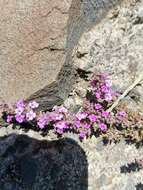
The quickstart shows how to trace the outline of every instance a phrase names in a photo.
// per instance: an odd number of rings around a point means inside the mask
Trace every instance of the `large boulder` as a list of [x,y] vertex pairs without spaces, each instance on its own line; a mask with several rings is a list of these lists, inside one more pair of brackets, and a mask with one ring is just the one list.
[[10,135],[4,137],[0,137],[0,184],[1,190],[25,190],[29,189],[34,190],[64,190],[62,189],[71,190],[82,190],[87,190],[88,182],[88,168],[86,156],[84,150],[79,146],[77,142],[71,139],[67,138],[60,140],[49,141],[45,140],[38,140],[36,136],[36,138],[32,138],[27,135],[10,134]]
[[101,19],[113,4],[116,4],[120,0],[109,0],[105,1],[91,0],[66,0],[62,1],[58,0],[50,1],[52,0],[17,0],[11,1],[0,1],[0,5],[1,9],[0,14],[0,86],[0,100],[4,99],[11,102],[21,98],[28,99],[36,99],[40,104],[43,109],[49,108],[58,103],[61,103],[63,99],[67,96],[71,89],[72,85],[75,80],[75,70],[72,64],[72,53],[83,33],[88,29],[101,20]]
[[56,78],[65,61],[65,50],[66,32],[66,28],[68,20],[68,12],[72,1],[59,1],[43,0],[39,1],[31,0],[25,0],[23,1],[19,0],[15,1],[12,0],[8,1],[0,1],[0,5],[1,9],[0,14],[0,59],[0,98],[10,101],[14,101],[20,98],[26,98],[38,90],[42,89],[47,85],[52,83]]

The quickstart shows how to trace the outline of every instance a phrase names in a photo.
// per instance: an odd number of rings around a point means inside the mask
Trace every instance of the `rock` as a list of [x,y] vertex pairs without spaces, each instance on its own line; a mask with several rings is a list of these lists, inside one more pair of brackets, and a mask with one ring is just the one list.
[[75,71],[74,66],[72,63],[72,54],[82,34],[103,18],[110,8],[118,2],[118,0],[99,1],[97,0],[67,0],[63,1],[57,0],[53,1],[49,0],[34,1],[34,0],[18,0],[14,3],[11,1],[1,1],[0,4],[1,10],[0,31],[1,35],[0,40],[0,100],[3,99],[10,102],[23,98],[28,100],[35,99],[39,102],[42,109],[50,108],[55,104],[60,104],[67,96],[70,91],[75,80]]
[[70,99],[70,97],[64,101],[64,106],[69,110],[72,112],[78,112],[78,110],[82,107],[82,103],[83,103],[81,99],[77,96],[73,97],[71,97]]
[[[62,140],[54,141],[48,141],[44,140],[42,141],[35,139],[29,137],[25,135],[14,135],[12,134],[8,136],[0,139],[0,148],[2,148],[1,145],[3,145],[5,151],[1,152],[0,157],[0,186],[2,190],[10,190],[15,187],[16,190],[25,190],[29,189],[42,190],[63,190],[61,189],[72,190],[76,189],[79,190],[87,190],[87,164],[86,157],[82,149],[74,140],[67,138]],[[8,140],[13,138],[13,143]]]
[[55,81],[65,61],[66,54],[65,51],[65,44],[67,32],[66,33],[66,28],[68,21],[68,15],[71,4],[71,1],[57,1],[59,0],[53,2],[49,0],[47,1],[44,0],[40,1],[26,0],[22,1],[17,0],[14,4],[12,1],[6,2],[0,1],[0,7],[4,7],[1,9],[0,32],[1,33],[0,42],[0,98],[5,100],[12,101],[23,98],[27,98],[34,93]]
[[[105,72],[109,74],[109,76],[113,83],[113,88],[119,92],[123,92],[127,87],[133,83],[133,82],[138,76],[140,72],[143,72],[142,59],[143,61],[143,32],[142,13],[143,1],[136,1],[133,0],[129,1],[124,1],[121,5],[116,7],[116,13],[119,13],[111,17],[111,10],[105,19],[96,26],[89,31],[85,33],[80,40],[76,51],[74,55],[74,62],[75,66],[86,71],[97,72],[95,71],[101,72]],[[143,86],[141,85],[133,89],[136,93],[138,102],[142,110],[143,100],[143,96],[142,92],[143,90]],[[80,52],[85,55],[81,58],[77,57],[77,52]],[[135,22],[137,17],[141,17],[140,18],[139,22]],[[133,97],[132,92],[129,97]]]
[[[143,150],[142,144],[138,148],[136,142],[127,142],[121,139],[121,141],[115,144],[114,142],[104,145],[101,140],[102,139],[93,137],[80,142],[77,134],[65,134],[64,138],[60,140],[48,140],[49,138],[47,134],[44,138],[37,132],[33,132],[34,136],[29,133],[26,132],[21,135],[14,129],[8,134],[3,132],[4,137],[0,137],[0,186],[2,190],[13,190],[12,187],[16,190],[25,190],[29,189],[35,190],[39,189],[44,190],[53,189],[58,190],[62,189],[73,190],[77,189],[81,190],[92,190],[99,189],[104,190],[108,189],[111,190],[118,189],[123,190],[142,189],[143,173],[143,168],[138,162],[142,160]],[[1,134],[2,129],[1,127],[0,132]]]

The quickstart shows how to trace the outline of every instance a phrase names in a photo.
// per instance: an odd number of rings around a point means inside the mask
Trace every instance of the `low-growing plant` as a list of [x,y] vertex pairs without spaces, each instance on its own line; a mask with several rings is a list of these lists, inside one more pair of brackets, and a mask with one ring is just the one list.
[[101,134],[105,137],[106,136],[111,139],[117,140],[121,136],[126,136],[124,137],[133,136],[134,139],[134,131],[139,130],[142,134],[143,119],[139,113],[134,113],[127,109],[125,105],[121,105],[117,107],[112,110],[110,108],[118,97],[120,95],[112,90],[112,84],[109,79],[108,75],[103,73],[104,74],[94,74],[91,79],[90,82],[86,97],[83,100],[83,105],[80,110],[76,113],[70,112],[67,108],[62,105],[53,107],[52,111],[36,111],[39,105],[36,101],[32,101],[27,103],[22,100],[17,101],[16,104],[12,105],[2,104],[1,107],[1,116],[6,124],[14,123],[21,125],[24,123],[28,125],[29,124],[41,130],[50,129],[52,128],[57,135],[63,135],[66,131],[71,131],[79,134],[80,139],[93,135],[97,134]]

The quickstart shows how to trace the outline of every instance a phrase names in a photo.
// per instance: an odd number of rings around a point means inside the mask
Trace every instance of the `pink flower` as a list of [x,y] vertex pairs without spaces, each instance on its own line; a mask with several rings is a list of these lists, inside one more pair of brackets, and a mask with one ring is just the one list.
[[95,95],[97,99],[100,99],[101,97],[101,93],[100,92],[96,92]]
[[120,113],[119,111],[119,115],[123,117],[127,116],[126,115],[126,112],[125,111],[121,111]]
[[49,118],[51,121],[55,121],[62,120],[64,116],[62,115],[64,114],[60,114],[55,112],[51,112],[50,114],[49,112]]
[[64,106],[60,106],[62,107],[59,107],[59,112],[62,113],[67,113],[68,111]]
[[99,127],[102,131],[106,131],[107,129],[107,125],[103,123],[101,123],[100,122]]
[[105,80],[105,84],[107,87],[111,87],[112,86],[112,82],[108,79]]
[[64,131],[63,129],[58,128],[57,127],[56,132],[61,135],[65,132]]
[[111,101],[112,99],[112,94],[109,92],[105,94],[105,100],[107,101]]
[[126,112],[124,111],[120,111],[118,114],[118,115],[120,118],[124,118],[126,116]]
[[66,121],[60,121],[54,124],[54,126],[55,128],[64,129],[68,128],[68,125]]
[[54,127],[57,133],[61,134],[65,131],[63,130],[66,129],[69,127],[66,121],[60,121],[56,123],[55,122]]
[[16,117],[16,121],[19,123],[22,123],[24,120],[25,116],[23,115],[16,114],[15,119]]
[[90,83],[93,88],[95,88],[97,86],[98,80],[94,79],[90,82]]
[[102,111],[102,115],[106,120],[108,118],[109,114],[109,112],[105,111],[103,113]]
[[37,124],[40,129],[44,129],[45,127],[45,123],[41,122],[38,122]]
[[30,108],[35,109],[33,108],[38,108],[39,104],[35,101],[31,101],[33,102],[29,102],[29,104],[28,104]]
[[15,113],[20,115],[21,114],[23,113],[24,109],[24,107],[19,107],[15,109]]
[[86,137],[87,133],[88,132],[82,131],[81,131],[79,135],[80,138],[82,139]]
[[105,93],[107,93],[109,90],[107,86],[106,85],[102,85],[101,87],[101,91]]
[[89,115],[88,117],[91,122],[95,122],[97,120],[97,116],[94,114]]
[[36,116],[36,113],[32,110],[31,110],[27,113],[26,114],[26,119],[29,121],[33,120]]
[[82,126],[86,129],[90,129],[91,125],[87,123],[84,123]]
[[9,123],[12,122],[13,116],[8,115],[6,120],[8,124]]
[[97,110],[102,109],[102,105],[98,103],[96,104],[95,105],[95,109]]
[[81,122],[78,120],[75,121],[75,126],[76,128],[80,128],[81,126]]
[[76,117],[80,120],[85,119],[86,118],[88,114],[85,112],[78,112],[76,115]]
[[46,124],[47,123],[43,121],[42,123],[42,121],[38,121],[38,123],[37,124],[40,129],[41,129],[45,128]]
[[38,120],[37,124],[40,129],[46,128],[45,127],[47,124],[49,120],[48,116],[45,114],[43,114],[43,116],[42,114]]
[[24,108],[25,107],[24,100],[18,100],[16,103],[16,107],[19,108]]
[[67,113],[69,111],[63,106],[55,106],[54,105],[53,110],[60,113]]

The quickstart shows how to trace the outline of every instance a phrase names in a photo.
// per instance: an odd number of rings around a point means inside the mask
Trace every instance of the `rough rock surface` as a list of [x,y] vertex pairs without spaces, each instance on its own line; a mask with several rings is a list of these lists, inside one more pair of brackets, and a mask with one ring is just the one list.
[[[113,83],[113,87],[120,92],[123,92],[127,87],[133,83],[133,82],[138,76],[140,72],[143,72],[143,66],[142,62],[143,58],[143,1],[138,1],[133,0],[129,1],[125,1],[115,9],[109,12],[106,18],[96,26],[89,31],[84,34],[80,41],[75,53],[74,60],[74,64],[79,68],[87,72],[89,71],[94,72],[94,71],[107,72],[109,75]],[[134,99],[141,108],[142,111],[143,101],[143,97],[142,92],[143,88],[142,84],[134,89],[130,94],[130,97]],[[84,56],[79,57],[79,54]]]
[[119,143],[116,144],[112,143],[105,146],[100,138],[98,139],[94,137],[90,139],[86,140],[81,143],[75,135],[73,140],[73,135],[67,134],[65,139],[57,141],[53,135],[43,137],[38,133],[30,130],[25,133],[22,129],[18,130],[13,130],[10,126],[7,128],[1,128],[0,131],[0,152],[0,184],[1,190],[43,190],[63,190],[61,189],[71,190],[143,190],[143,167],[136,161],[143,160],[143,146],[136,147],[135,144],[128,144],[123,140]]
[[68,15],[71,3],[71,0],[59,1],[44,0],[40,1],[26,0],[23,1],[19,0],[0,1],[0,5],[1,9],[0,14],[0,31],[1,35],[0,40],[0,98],[9,101],[14,101],[21,98],[26,98],[35,92],[43,88],[47,85],[52,83],[56,78],[62,67],[65,61],[65,55],[66,29],[68,21]]
[[84,151],[81,149],[77,143],[70,139],[67,139],[55,141],[39,141],[30,137],[22,135],[11,134],[7,137],[3,137],[0,141],[0,184],[1,190],[48,190],[54,190],[70,189],[87,190],[87,163]]
[[23,98],[36,99],[40,103],[42,108],[48,107],[52,107],[53,104],[60,103],[68,94],[71,89],[72,85],[75,80],[75,75],[72,62],[72,51],[76,46],[82,34],[96,24],[102,19],[112,6],[117,4],[120,0],[109,0],[105,1],[101,0],[67,0],[63,1],[57,0],[53,1],[49,0],[33,1],[35,0],[15,0],[14,2],[11,0],[9,1],[0,1],[1,12],[0,29],[1,36],[0,40],[0,100],[4,99],[7,101],[15,101],[16,99]]
[[[80,190],[143,190],[143,167],[137,163],[138,160],[143,160],[143,144],[128,144],[123,140],[116,144],[112,143],[105,146],[100,138],[91,137],[93,138],[85,140],[81,143],[76,135],[70,134],[65,135],[66,138],[74,139],[74,145],[68,141],[60,154],[60,146],[53,144],[54,149],[49,148],[48,144],[52,144],[53,140],[58,139],[51,133],[43,137],[37,132],[30,130],[26,132],[22,129],[13,129],[10,125],[6,128],[0,128],[0,186],[2,190],[29,190],[29,185],[32,190],[40,190],[55,189],[49,185],[53,185],[56,178],[60,184],[56,190],[59,190],[61,183],[69,177],[70,181],[64,184],[68,186],[61,189],[67,189],[74,190],[84,184]],[[85,95],[88,82],[85,79],[96,70],[104,71],[108,71],[113,83],[113,87],[122,92],[130,84],[141,70],[143,52],[142,30],[143,32],[143,0],[126,0],[122,5],[117,7],[114,11],[109,12],[106,19],[102,20],[102,22],[84,34],[80,41],[78,46],[75,50],[74,59],[74,63],[80,70],[81,77],[74,86],[74,90],[66,100],[65,105],[72,110],[78,110],[82,103],[82,99]],[[142,113],[142,85],[140,85],[127,97],[127,101],[134,111],[138,107]],[[29,168],[30,164],[34,172],[31,174]],[[54,175],[53,181],[45,179],[51,179],[51,175]],[[69,186],[75,182],[77,187]],[[80,174],[85,170],[85,175]],[[52,171],[59,171],[53,174]],[[69,171],[73,174],[69,176]],[[30,179],[28,173],[32,175]],[[75,179],[75,175],[80,177]],[[53,154],[57,153],[58,157]],[[63,177],[61,180],[61,172]],[[59,167],[63,169],[60,171]],[[21,135],[27,135],[27,137]],[[85,164],[83,169],[83,163]],[[53,159],[51,163],[51,158]]]

